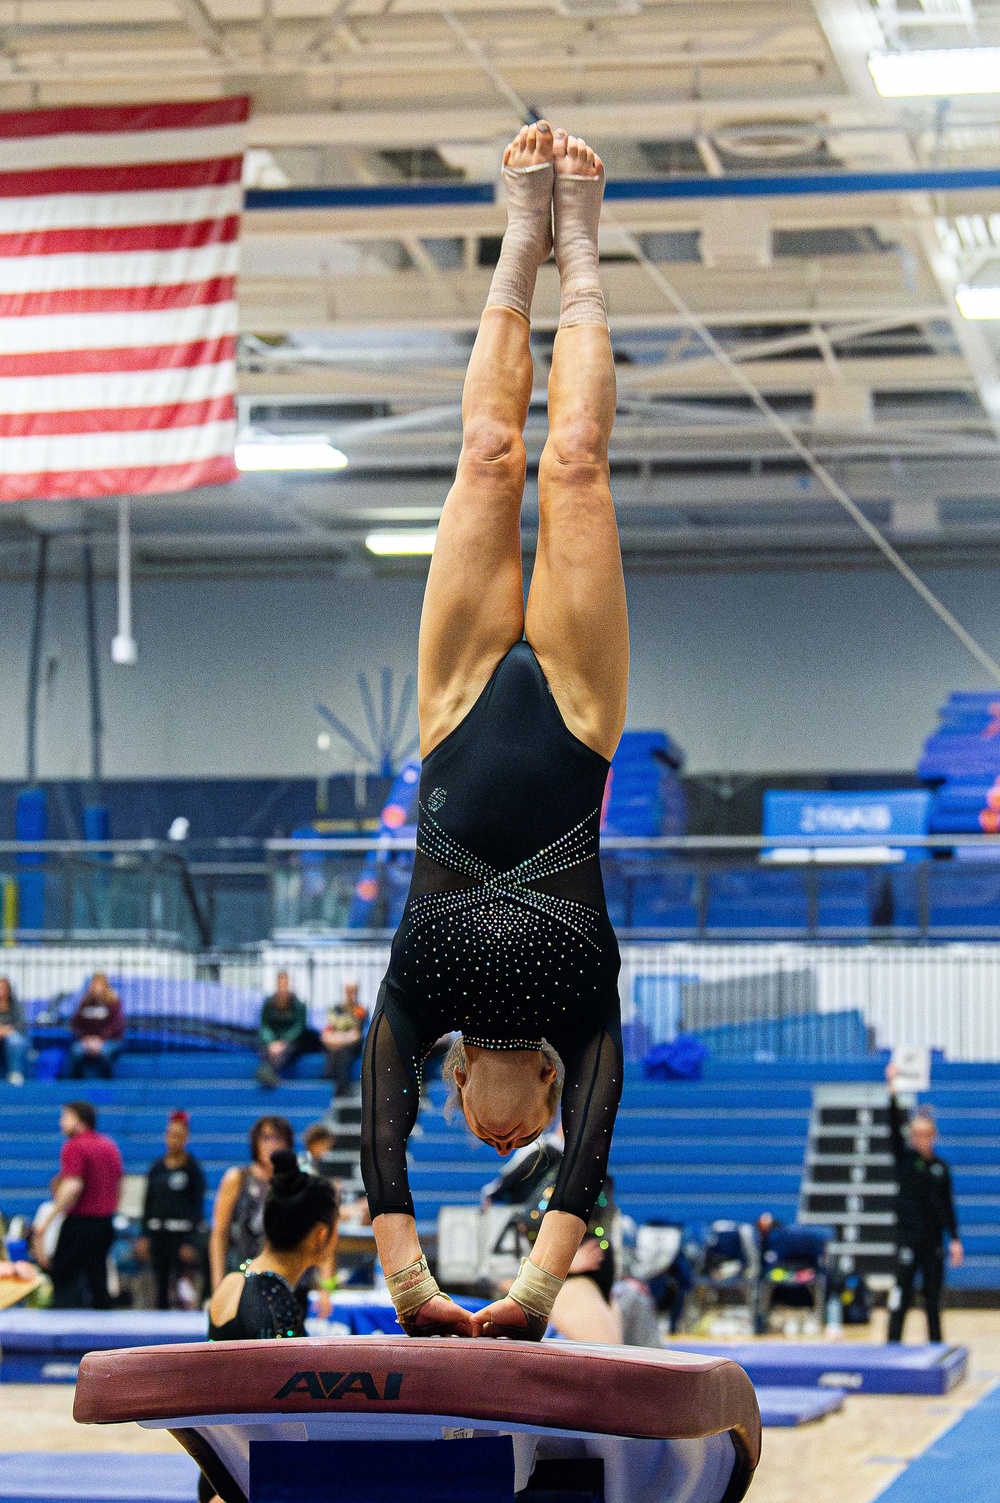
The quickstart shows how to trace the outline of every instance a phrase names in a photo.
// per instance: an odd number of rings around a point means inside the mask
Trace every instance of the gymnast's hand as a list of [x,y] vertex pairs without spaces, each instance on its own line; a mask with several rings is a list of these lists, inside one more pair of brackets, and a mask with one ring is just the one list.
[[414,1314],[401,1321],[405,1333],[410,1337],[427,1336],[454,1336],[471,1338],[479,1334],[474,1325],[474,1316],[443,1294],[437,1294],[425,1302]]
[[547,1321],[541,1317],[531,1315],[509,1296],[505,1296],[472,1316],[476,1334],[489,1338],[540,1341],[547,1328]]

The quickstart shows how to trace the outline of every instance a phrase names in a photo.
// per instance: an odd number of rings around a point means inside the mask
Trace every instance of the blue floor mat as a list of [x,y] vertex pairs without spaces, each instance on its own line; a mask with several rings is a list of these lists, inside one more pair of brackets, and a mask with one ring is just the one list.
[[996,1503],[998,1491],[996,1441],[1000,1419],[1000,1391],[993,1390],[917,1458],[879,1496],[879,1503],[936,1503],[946,1499],[948,1503]]
[[755,1389],[760,1410],[762,1425],[766,1427],[793,1427],[817,1420],[840,1409],[846,1395],[841,1389],[780,1387],[770,1387],[762,1386]]
[[943,1343],[918,1345],[876,1344],[843,1341],[834,1343],[781,1341],[713,1342],[681,1340],[671,1343],[680,1350],[729,1358],[741,1364],[757,1387],[804,1387],[841,1388],[850,1392],[893,1394],[945,1394],[964,1377],[968,1362],[968,1349]]
[[160,1454],[100,1452],[0,1452],[0,1500],[4,1503],[196,1503],[198,1468],[188,1455],[180,1452]]

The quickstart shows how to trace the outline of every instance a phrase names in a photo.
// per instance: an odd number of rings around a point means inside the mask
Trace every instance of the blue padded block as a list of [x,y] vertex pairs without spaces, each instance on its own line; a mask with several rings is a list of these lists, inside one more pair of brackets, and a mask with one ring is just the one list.
[[[250,1444],[250,1503],[328,1503],[334,1495],[338,1503],[429,1503],[514,1503],[514,1444],[509,1436],[468,1438],[461,1443],[461,1462],[456,1464],[455,1443],[443,1440],[427,1441],[392,1440],[295,1443],[294,1455],[290,1455],[290,1443],[257,1441]],[[337,1479],[331,1492],[331,1478]]]
[[744,1368],[756,1386],[841,1388],[853,1392],[892,1394],[945,1394],[965,1376],[969,1354],[967,1348],[943,1343],[921,1345],[768,1341],[726,1343],[682,1340],[670,1344],[680,1350],[730,1358]]
[[199,1471],[193,1460],[183,1452],[158,1454],[97,1452],[5,1452],[0,1470],[0,1500],[4,1503],[195,1503]]
[[931,1500],[946,1500],[950,1503],[995,1503],[997,1496],[997,1435],[1000,1424],[1000,1393],[994,1390],[983,1398],[919,1456],[879,1495],[880,1503],[927,1503]]
[[762,1424],[766,1427],[792,1427],[817,1420],[841,1408],[845,1397],[844,1389],[829,1389],[761,1386],[755,1389],[760,1411]]

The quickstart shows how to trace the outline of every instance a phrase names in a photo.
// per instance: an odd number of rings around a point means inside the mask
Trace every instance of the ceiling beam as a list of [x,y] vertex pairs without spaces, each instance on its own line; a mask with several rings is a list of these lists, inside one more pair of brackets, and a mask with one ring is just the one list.
[[[187,26],[206,46],[217,57],[231,61],[236,61],[237,57],[227,41],[222,29],[207,7],[204,0],[175,0],[180,15]],[[131,74],[131,70],[127,56],[120,59],[118,66]]]

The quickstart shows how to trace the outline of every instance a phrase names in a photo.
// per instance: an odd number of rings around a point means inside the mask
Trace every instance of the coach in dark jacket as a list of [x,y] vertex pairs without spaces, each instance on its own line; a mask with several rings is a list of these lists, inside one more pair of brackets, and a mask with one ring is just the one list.
[[885,1073],[890,1088],[889,1109],[890,1138],[897,1179],[897,1252],[896,1281],[890,1293],[888,1341],[900,1342],[905,1318],[913,1300],[916,1278],[920,1274],[930,1342],[941,1342],[940,1302],[945,1272],[944,1236],[948,1233],[950,1266],[959,1267],[964,1257],[953,1199],[950,1167],[935,1151],[937,1132],[933,1115],[928,1108],[919,1108],[908,1122],[893,1090],[897,1070],[891,1063]]

